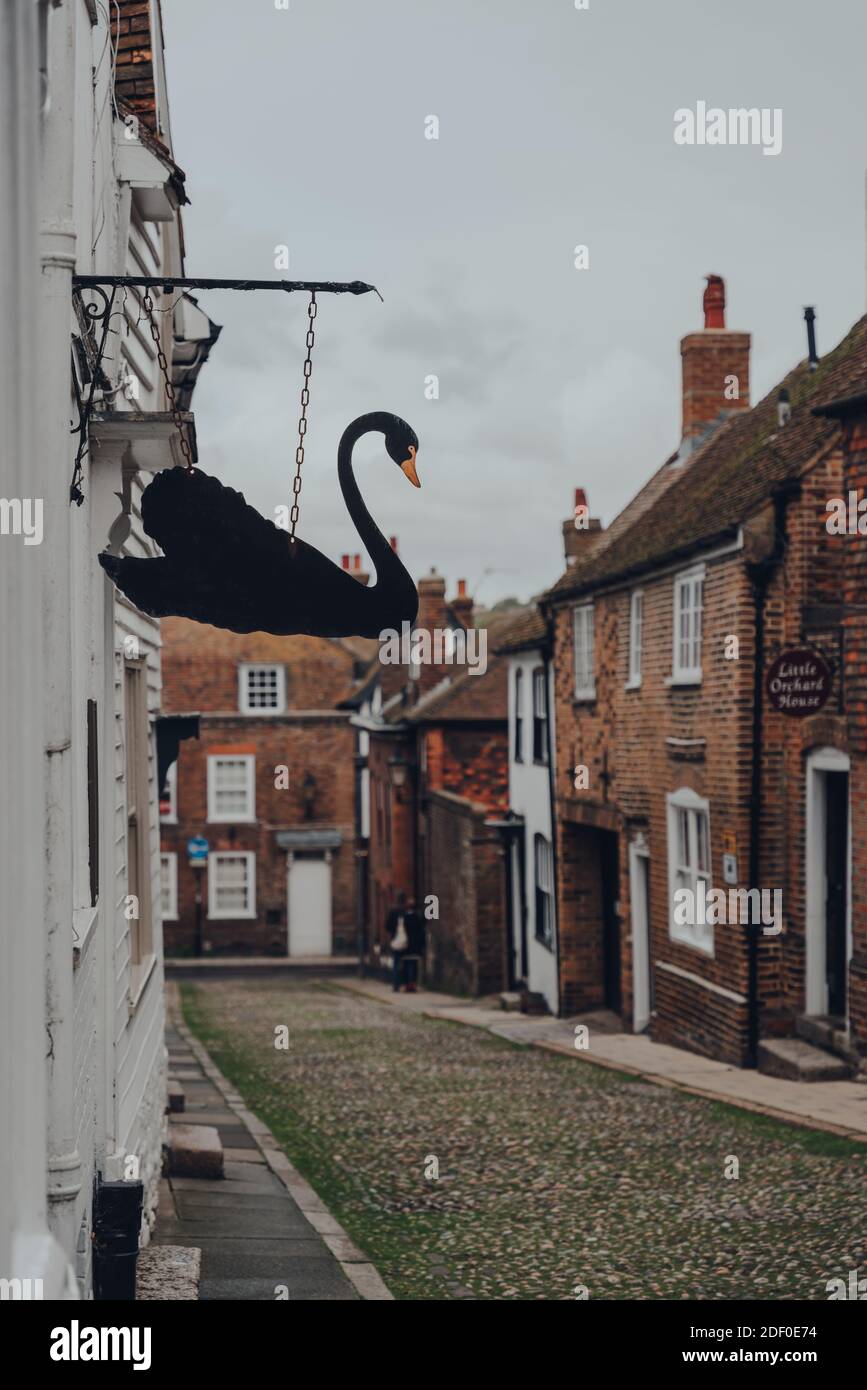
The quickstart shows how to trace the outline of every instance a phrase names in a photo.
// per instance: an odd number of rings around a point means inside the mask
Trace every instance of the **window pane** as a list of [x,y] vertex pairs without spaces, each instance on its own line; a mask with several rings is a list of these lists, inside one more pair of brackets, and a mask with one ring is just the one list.
[[593,649],[594,635],[592,606],[574,610],[575,687],[578,692],[591,689],[593,685]]
[[679,836],[678,846],[679,862],[681,866],[687,868],[691,865],[689,831],[689,813],[685,810],[681,809],[677,811]]
[[163,917],[169,915],[174,911],[173,872],[174,862],[172,856],[164,853],[161,857],[161,908]]
[[247,685],[247,704],[250,709],[279,709],[279,672],[277,667],[249,668],[246,673]]
[[215,908],[221,912],[243,912],[248,910],[249,904],[248,862],[246,856],[218,856],[215,859],[214,885],[215,889]]
[[214,803],[217,814],[222,817],[245,816],[251,813],[248,791],[248,764],[246,759],[228,759],[217,758],[214,763]]
[[709,829],[707,816],[703,813],[696,813],[698,849],[698,870],[703,875],[709,874],[710,870],[709,841]]

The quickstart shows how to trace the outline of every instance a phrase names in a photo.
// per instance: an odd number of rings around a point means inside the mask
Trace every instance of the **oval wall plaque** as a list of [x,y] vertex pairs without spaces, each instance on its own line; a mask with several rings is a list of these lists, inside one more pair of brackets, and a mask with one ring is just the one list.
[[772,707],[785,714],[796,717],[801,717],[815,713],[823,707],[830,695],[832,679],[832,671],[825,659],[818,652],[808,649],[790,649],[781,653],[767,670],[765,681],[766,690]]

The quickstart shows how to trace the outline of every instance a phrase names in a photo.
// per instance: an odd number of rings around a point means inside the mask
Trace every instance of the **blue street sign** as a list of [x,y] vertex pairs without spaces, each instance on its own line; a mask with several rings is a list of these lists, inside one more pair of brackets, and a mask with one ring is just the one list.
[[203,863],[207,860],[209,851],[209,843],[204,837],[198,836],[188,840],[187,845],[188,856],[191,863]]

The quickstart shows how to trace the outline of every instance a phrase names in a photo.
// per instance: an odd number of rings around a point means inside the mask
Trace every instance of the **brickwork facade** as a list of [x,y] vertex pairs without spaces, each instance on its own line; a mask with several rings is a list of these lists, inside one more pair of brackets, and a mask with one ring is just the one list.
[[[867,742],[867,621],[863,616],[867,575],[863,540],[828,533],[828,500],[867,488],[867,431],[859,422],[835,433],[811,423],[802,405],[801,425],[781,424],[766,446],[777,481],[769,483],[763,500],[753,481],[756,445],[736,486],[746,494],[742,524],[720,529],[712,544],[689,546],[691,518],[677,481],[631,529],[633,555],[649,542],[641,528],[672,524],[672,544],[653,563],[610,565],[610,578],[584,586],[567,575],[542,603],[553,633],[555,680],[557,877],[561,1012],[611,1006],[613,989],[627,1028],[640,1016],[644,985],[633,948],[644,926],[632,893],[635,854],[647,863],[651,1036],[740,1066],[750,1062],[756,1037],[792,1035],[805,1014],[823,1014],[825,943],[825,800],[835,769],[849,770],[851,956],[848,966],[848,1027],[853,1044],[867,1043],[867,901],[863,887],[867,863],[867,821],[863,812]],[[783,926],[778,935],[732,920],[713,924],[711,938],[688,940],[673,925],[673,892],[681,821],[673,801],[707,815],[710,887],[779,891]],[[797,719],[775,709],[765,689],[765,672],[782,651],[806,648],[821,655],[833,671],[830,697],[818,713]],[[679,683],[673,667],[678,576],[699,569],[703,579],[700,675]],[[594,693],[576,689],[575,610],[592,604]],[[630,679],[631,603],[641,593],[641,682]],[[610,851],[615,837],[618,871],[606,886],[603,849]],[[756,947],[755,987],[750,968],[751,938]],[[792,451],[785,474],[779,464],[785,447]]]
[[[176,916],[164,922],[168,953],[190,955],[196,948],[196,891],[201,890],[201,945],[205,953],[283,955],[305,949],[289,929],[290,875],[309,858],[326,867],[330,890],[330,934],[323,918],[321,939],[334,954],[354,953],[356,948],[355,819],[355,736],[349,712],[335,708],[358,670],[358,657],[341,642],[302,636],[282,639],[268,634],[239,635],[179,619],[163,620],[163,712],[200,714],[200,737],[181,742],[176,774],[176,819],[162,819],[161,834],[163,855],[175,856],[172,872],[176,877]],[[212,913],[213,881],[210,872],[193,869],[187,860],[186,843],[194,835],[207,838],[211,854],[253,854],[255,911],[235,917]],[[208,790],[209,758],[252,758],[254,794],[252,819],[211,820]],[[242,714],[241,675],[247,665],[280,668],[286,703],[280,713]]]

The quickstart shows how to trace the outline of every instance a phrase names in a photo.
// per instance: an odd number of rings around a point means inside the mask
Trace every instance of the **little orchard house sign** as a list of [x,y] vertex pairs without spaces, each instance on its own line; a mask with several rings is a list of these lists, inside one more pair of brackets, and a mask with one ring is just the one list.
[[790,716],[801,717],[815,713],[824,706],[830,695],[832,672],[824,658],[818,652],[808,649],[790,649],[781,653],[768,669],[766,676],[766,688],[771,705],[777,710]]

